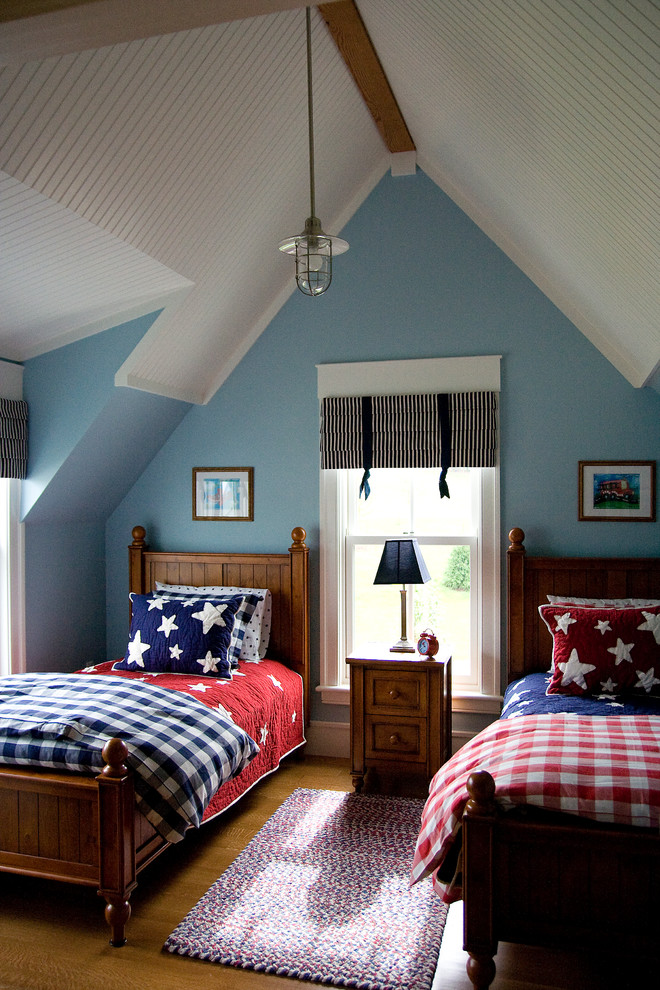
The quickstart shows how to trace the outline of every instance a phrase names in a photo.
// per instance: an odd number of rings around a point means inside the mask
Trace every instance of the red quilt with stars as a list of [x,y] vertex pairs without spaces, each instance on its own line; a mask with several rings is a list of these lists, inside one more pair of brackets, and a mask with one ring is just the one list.
[[301,677],[277,661],[265,659],[257,661],[240,661],[231,681],[214,677],[166,673],[152,673],[112,670],[113,660],[84,669],[83,673],[108,675],[151,681],[159,686],[188,693],[212,708],[221,708],[256,741],[260,749],[257,755],[239,775],[221,786],[209,803],[203,820],[207,821],[226,809],[262,778],[276,769],[283,758],[304,743],[303,686]]

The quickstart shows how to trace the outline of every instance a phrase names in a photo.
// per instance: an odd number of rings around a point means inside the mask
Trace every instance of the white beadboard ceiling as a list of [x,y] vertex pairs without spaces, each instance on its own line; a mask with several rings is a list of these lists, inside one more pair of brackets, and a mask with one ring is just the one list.
[[[98,0],[52,13],[0,22],[0,358],[19,361],[160,307],[164,310],[118,374],[118,383],[197,403],[208,401],[293,290],[292,263],[275,248],[280,238],[302,229],[308,205],[304,5],[297,0],[186,0]],[[356,0],[358,8],[414,142],[419,166],[450,195],[636,387],[648,383],[660,365],[660,229],[658,152],[660,5],[643,0]],[[320,13],[312,10],[317,209],[326,230],[338,234],[393,160]],[[337,278],[350,262],[350,252],[337,263]],[[29,0],[8,5],[29,13]]]

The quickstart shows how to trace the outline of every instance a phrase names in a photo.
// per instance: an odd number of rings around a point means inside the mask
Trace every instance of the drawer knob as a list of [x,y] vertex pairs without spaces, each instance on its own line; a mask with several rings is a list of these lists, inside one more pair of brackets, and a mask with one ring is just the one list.
[[399,743],[400,741],[399,735],[395,733],[390,736],[390,744],[395,745]]
[[395,688],[394,688],[389,691],[389,696],[394,700],[400,696],[400,692]]

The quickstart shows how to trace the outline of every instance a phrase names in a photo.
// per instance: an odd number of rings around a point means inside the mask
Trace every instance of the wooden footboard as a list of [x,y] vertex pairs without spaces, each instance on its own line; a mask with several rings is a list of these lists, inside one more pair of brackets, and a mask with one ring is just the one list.
[[464,949],[469,953],[467,972],[476,990],[488,988],[496,975],[494,959],[499,941],[574,948],[601,947],[605,938],[614,951],[656,958],[660,955],[657,926],[660,915],[660,836],[653,831],[604,825],[569,816],[552,816],[541,813],[501,814],[494,803],[495,784],[487,771],[473,772],[468,781],[469,799],[463,820]]
[[[142,864],[136,860],[136,814],[132,777],[124,762],[128,751],[121,739],[111,739],[102,750],[106,766],[97,777],[87,777],[69,773],[51,773],[25,767],[0,766],[0,871],[48,878],[97,888],[106,901],[105,916],[111,930],[111,943],[116,946],[125,943],[125,926],[130,914],[129,897],[136,884],[136,870],[146,862],[145,852],[154,841],[141,828]],[[165,841],[158,838],[161,847]]]
[[[464,919],[464,947],[469,954],[467,972],[475,989],[490,987],[495,975],[494,959],[499,941],[538,945],[582,947],[595,944],[640,957],[658,958],[660,951],[657,928],[660,915],[660,834],[646,830],[611,826],[571,816],[549,815],[529,808],[504,815],[496,808],[494,780],[485,770],[471,774],[462,831]],[[511,529],[507,554],[507,666],[509,682],[535,671],[546,671],[550,663],[551,643],[537,607],[550,595],[602,598],[660,598],[660,558],[528,556],[522,528]]]

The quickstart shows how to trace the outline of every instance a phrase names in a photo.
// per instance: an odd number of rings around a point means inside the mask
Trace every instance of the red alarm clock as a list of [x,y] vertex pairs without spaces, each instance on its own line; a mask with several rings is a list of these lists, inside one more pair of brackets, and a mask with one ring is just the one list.
[[417,651],[423,656],[429,658],[435,656],[439,649],[439,643],[432,630],[426,629],[420,634],[417,645]]

